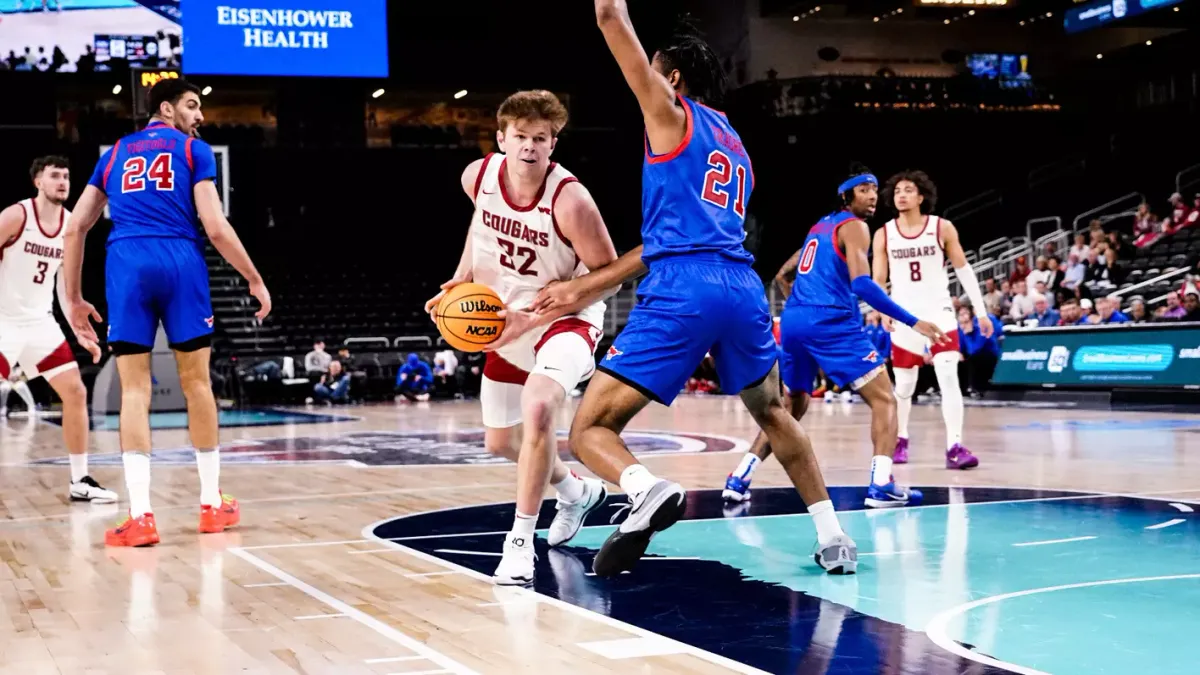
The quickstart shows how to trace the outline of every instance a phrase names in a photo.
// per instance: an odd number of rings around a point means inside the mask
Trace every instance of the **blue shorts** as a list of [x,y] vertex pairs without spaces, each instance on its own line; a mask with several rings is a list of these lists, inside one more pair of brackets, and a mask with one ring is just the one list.
[[213,321],[207,264],[198,242],[180,238],[135,237],[121,239],[108,243],[106,263],[106,291],[108,310],[108,343],[118,342],[153,348],[160,320],[164,328],[169,342],[173,347],[213,334]]
[[820,307],[790,306],[784,310],[781,320],[781,345],[786,358],[781,359],[781,373],[784,384],[793,392],[802,391],[812,394],[818,368],[839,387],[846,387],[885,364],[886,355],[878,353],[864,330],[861,317],[847,310]]
[[656,261],[638,289],[638,301],[627,322],[598,368],[665,405],[669,406],[709,351],[713,354],[722,392],[737,393],[765,378],[776,363],[777,350],[763,284],[751,267],[746,264],[678,258]]

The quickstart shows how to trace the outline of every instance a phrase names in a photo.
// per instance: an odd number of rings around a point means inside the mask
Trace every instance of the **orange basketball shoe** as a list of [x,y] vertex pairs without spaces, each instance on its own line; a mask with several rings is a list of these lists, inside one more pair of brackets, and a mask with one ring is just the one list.
[[107,531],[105,535],[105,542],[107,546],[122,547],[139,547],[157,545],[160,541],[156,526],[155,518],[151,512],[135,518],[130,516],[115,528]]
[[208,505],[201,505],[199,525],[199,533],[222,533],[226,528],[236,526],[240,521],[240,508],[236,499],[229,495],[222,493],[222,505],[216,508]]

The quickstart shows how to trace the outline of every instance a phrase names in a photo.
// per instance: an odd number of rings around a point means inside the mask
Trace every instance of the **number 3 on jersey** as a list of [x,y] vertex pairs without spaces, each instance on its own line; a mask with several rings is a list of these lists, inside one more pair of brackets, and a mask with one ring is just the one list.
[[147,177],[154,183],[154,189],[159,191],[172,190],[174,186],[174,172],[172,166],[172,155],[168,153],[160,153],[150,162],[148,172],[146,158],[138,156],[131,157],[124,162],[121,186],[122,193],[139,192],[145,190]]
[[[708,156],[708,164],[710,169],[705,175],[705,181],[701,195],[702,199],[721,208],[729,207],[730,195],[727,187],[731,181],[734,164],[726,154],[719,150],[715,150]],[[733,202],[733,209],[738,216],[744,218],[745,214],[744,199],[746,175],[746,170],[744,166],[736,165],[737,184]]]

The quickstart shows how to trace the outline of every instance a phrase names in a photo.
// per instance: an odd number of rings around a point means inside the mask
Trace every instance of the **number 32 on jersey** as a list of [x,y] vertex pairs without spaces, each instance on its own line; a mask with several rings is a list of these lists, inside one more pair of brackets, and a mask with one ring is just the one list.
[[736,172],[737,183],[734,189],[732,208],[739,217],[745,218],[745,204],[744,200],[746,177],[746,168],[738,164],[734,170],[734,162],[723,152],[719,150],[713,150],[708,157],[708,165],[710,169],[706,173],[701,196],[703,200],[723,209],[729,207],[731,199],[729,186]]

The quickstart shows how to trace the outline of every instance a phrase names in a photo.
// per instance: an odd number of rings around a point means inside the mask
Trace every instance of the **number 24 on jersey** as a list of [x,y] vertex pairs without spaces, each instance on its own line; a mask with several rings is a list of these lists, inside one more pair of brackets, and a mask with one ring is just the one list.
[[161,191],[168,191],[174,189],[174,171],[172,166],[173,158],[172,153],[160,153],[148,163],[146,157],[136,156],[128,158],[124,163],[121,181],[121,193],[141,192],[147,188],[147,183],[151,184],[154,190]]

